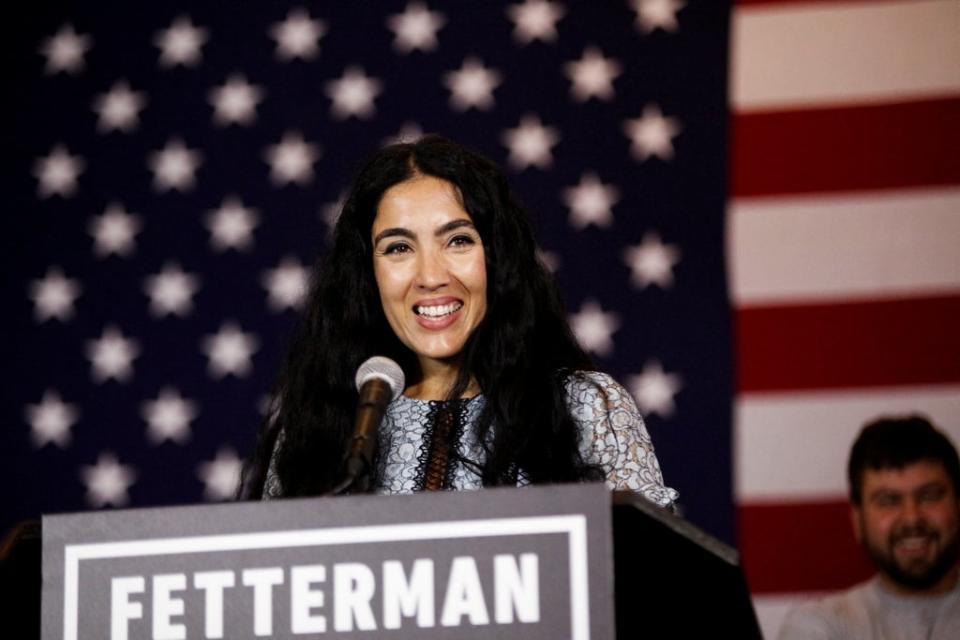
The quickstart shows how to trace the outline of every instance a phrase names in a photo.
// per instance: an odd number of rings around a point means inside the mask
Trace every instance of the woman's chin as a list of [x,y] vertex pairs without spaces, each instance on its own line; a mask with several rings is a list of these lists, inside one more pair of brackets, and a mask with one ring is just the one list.
[[461,343],[454,345],[447,344],[439,345],[414,345],[414,351],[422,367],[440,366],[447,367],[457,365],[460,361],[462,352],[463,344]]
[[454,366],[458,364],[460,360],[459,356],[459,352],[439,351],[438,352],[418,353],[417,356],[422,366],[424,365],[443,366]]

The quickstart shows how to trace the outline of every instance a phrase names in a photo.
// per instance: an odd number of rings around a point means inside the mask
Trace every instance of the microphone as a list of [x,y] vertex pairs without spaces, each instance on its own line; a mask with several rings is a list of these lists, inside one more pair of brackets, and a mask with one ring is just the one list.
[[333,490],[333,494],[340,494],[351,488],[361,478],[368,478],[377,442],[377,431],[382,420],[388,403],[400,395],[405,387],[405,378],[402,370],[398,364],[389,358],[381,356],[373,356],[364,362],[357,370],[355,381],[359,396],[353,433],[348,449],[344,470],[344,478]]

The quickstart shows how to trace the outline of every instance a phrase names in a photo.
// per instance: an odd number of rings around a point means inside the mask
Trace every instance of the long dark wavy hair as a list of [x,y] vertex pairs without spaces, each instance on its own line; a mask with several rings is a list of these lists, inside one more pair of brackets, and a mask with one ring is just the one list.
[[428,135],[413,143],[394,144],[381,149],[361,167],[335,227],[332,247],[314,269],[306,311],[294,336],[274,390],[273,412],[261,425],[256,450],[245,468],[241,491],[245,498],[260,499],[272,455],[284,496],[306,496],[327,493],[337,482],[352,429],[357,396],[353,381],[356,368],[371,355],[385,355],[397,361],[412,380],[419,374],[417,359],[396,337],[385,318],[374,276],[371,230],[381,197],[390,187],[419,175],[434,176],[455,185],[484,245],[487,275],[487,313],[464,346],[458,378],[446,397],[460,398],[474,379],[487,400],[476,425],[478,443],[488,443],[481,473],[484,486],[516,484],[519,471],[533,484],[602,478],[597,469],[584,463],[578,448],[580,435],[566,405],[565,384],[569,377],[594,368],[569,329],[556,284],[537,257],[534,234],[527,215],[510,190],[501,169],[484,157],[440,136]]

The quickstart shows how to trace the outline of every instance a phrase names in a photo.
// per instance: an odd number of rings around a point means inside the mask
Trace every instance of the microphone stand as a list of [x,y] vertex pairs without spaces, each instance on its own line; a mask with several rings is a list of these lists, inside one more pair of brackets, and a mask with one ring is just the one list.
[[387,406],[393,395],[390,385],[384,380],[379,378],[371,378],[362,385],[358,402],[355,426],[343,467],[343,479],[331,491],[331,495],[341,495],[345,493],[363,493],[370,491],[372,465],[377,442],[377,432]]

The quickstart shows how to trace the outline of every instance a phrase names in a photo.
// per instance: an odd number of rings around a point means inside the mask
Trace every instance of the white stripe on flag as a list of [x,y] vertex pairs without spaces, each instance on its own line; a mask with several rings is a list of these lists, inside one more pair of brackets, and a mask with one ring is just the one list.
[[960,4],[957,0],[912,0],[908,1],[867,3],[856,2],[844,3],[834,2],[805,5],[738,6],[733,13],[732,29],[731,102],[737,112],[817,105],[864,103],[957,94],[960,90]]
[[956,444],[960,443],[960,386],[954,385],[866,389],[843,391],[792,392],[773,394],[749,394],[738,396],[735,407],[734,458],[737,462],[735,477],[735,494],[738,502],[785,502],[791,500],[844,499],[847,493],[845,470],[850,447],[860,429],[866,422],[884,414],[923,413],[946,432]]
[[891,297],[960,292],[960,188],[948,189],[743,199],[733,201],[728,215],[729,261],[731,294],[738,307],[768,303]]

